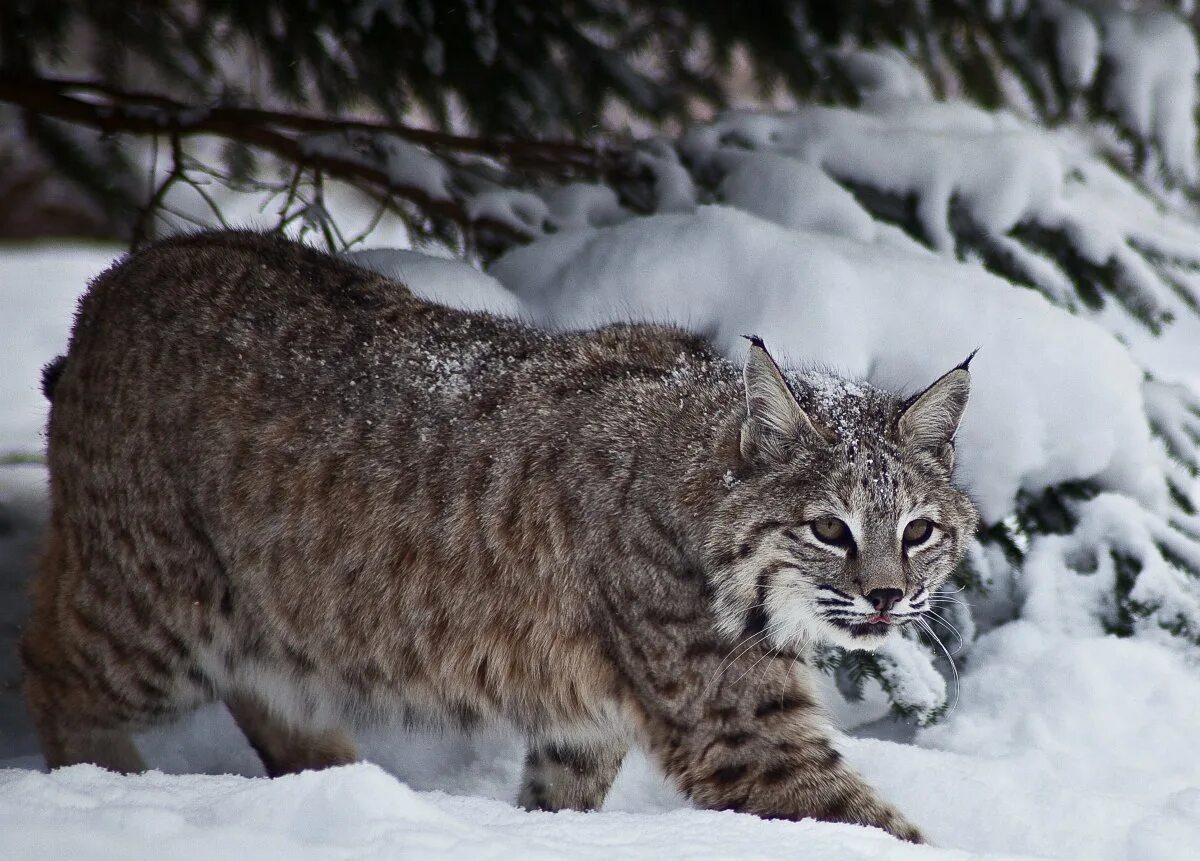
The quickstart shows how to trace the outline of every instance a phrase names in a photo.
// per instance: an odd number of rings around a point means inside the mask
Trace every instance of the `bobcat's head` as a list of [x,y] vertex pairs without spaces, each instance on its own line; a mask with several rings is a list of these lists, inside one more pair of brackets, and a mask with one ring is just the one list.
[[874,649],[898,626],[919,622],[931,608],[931,597],[960,562],[977,523],[977,514],[968,497],[951,483],[955,435],[969,396],[969,359],[911,398],[901,399],[863,384],[844,383],[830,378],[797,379],[794,391],[760,341],[754,338],[743,370],[748,412],[741,431],[740,462],[707,541],[719,624],[731,637],[758,634],[780,646],[819,639],[849,648]]

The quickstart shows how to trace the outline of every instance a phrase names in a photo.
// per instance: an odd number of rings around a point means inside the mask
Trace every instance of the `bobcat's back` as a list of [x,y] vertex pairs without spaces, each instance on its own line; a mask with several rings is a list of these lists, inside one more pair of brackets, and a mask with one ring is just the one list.
[[[68,357],[56,381],[48,436],[54,520],[37,588],[38,617],[24,650],[31,665],[57,665],[63,686],[82,676],[130,721],[145,723],[228,691],[255,691],[272,711],[320,725],[404,715],[462,722],[500,713],[528,726],[606,723],[618,696],[585,583],[572,576],[586,565],[596,537],[582,534],[583,510],[602,511],[574,479],[591,466],[568,451],[561,409],[582,408],[587,390],[627,375],[661,377],[675,370],[680,348],[706,355],[694,339],[671,330],[624,327],[560,338],[489,316],[455,311],[416,299],[405,287],[302,246],[254,234],[218,234],[171,240],[141,252],[98,278],[80,306]],[[63,648],[72,637],[100,644],[93,650]]]

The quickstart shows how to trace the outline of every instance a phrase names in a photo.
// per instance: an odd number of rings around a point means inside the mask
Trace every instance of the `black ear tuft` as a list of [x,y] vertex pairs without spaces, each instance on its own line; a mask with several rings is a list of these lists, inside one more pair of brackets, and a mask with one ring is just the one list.
[[977,347],[953,370],[958,370],[969,371],[969,367],[970,363],[981,348]]
[[832,434],[816,425],[805,412],[796,398],[779,367],[770,354],[761,338],[744,335],[751,343],[742,372],[747,403],[747,423],[743,435],[743,454],[759,450],[778,454],[792,443],[807,439],[813,442],[835,442]]

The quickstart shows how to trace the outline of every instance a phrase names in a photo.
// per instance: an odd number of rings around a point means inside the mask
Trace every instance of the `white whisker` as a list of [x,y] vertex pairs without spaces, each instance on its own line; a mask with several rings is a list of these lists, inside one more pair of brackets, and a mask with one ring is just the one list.
[[730,651],[721,662],[701,694],[701,701],[706,697],[713,684],[720,679],[726,666],[746,652],[763,642],[772,632],[772,628],[768,626],[758,633],[747,636],[732,647]]
[[958,642],[954,654],[957,655],[963,648],[965,644],[963,637],[956,627],[944,617],[932,610],[926,610],[927,614],[937,619],[951,631],[955,634]]
[[965,605],[967,603],[962,600],[949,595],[945,595],[938,593],[929,597],[929,600],[933,602],[954,603]]
[[735,686],[760,663],[771,656],[776,650],[773,648],[768,648],[750,667],[741,674],[735,682]]
[[918,618],[917,622],[934,640],[936,644],[940,647],[946,657],[952,671],[954,683],[954,699],[947,713],[947,717],[953,713],[959,700],[960,686],[960,679],[956,666],[950,653],[941,640],[926,621]]
[[969,610],[969,605],[956,599],[946,599],[944,600],[930,601],[930,606],[941,607],[958,606]]

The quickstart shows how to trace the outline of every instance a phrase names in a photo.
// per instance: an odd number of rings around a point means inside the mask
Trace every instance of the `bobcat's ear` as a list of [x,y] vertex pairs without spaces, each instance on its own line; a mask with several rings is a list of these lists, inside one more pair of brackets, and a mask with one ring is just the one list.
[[812,421],[802,408],[761,339],[756,336],[745,336],[751,343],[745,362],[743,374],[748,411],[748,417],[742,433],[742,454],[748,458],[757,450],[777,452],[788,443],[802,440],[832,442],[832,434]]
[[926,449],[941,458],[951,468],[954,461],[954,439],[967,404],[970,388],[969,364],[977,350],[959,365],[945,374],[923,391],[909,399],[904,405],[897,419],[897,434],[902,445]]

